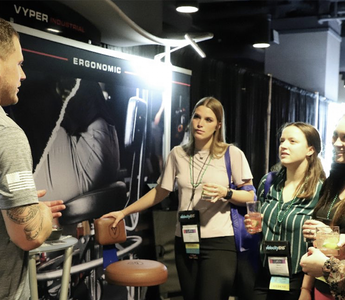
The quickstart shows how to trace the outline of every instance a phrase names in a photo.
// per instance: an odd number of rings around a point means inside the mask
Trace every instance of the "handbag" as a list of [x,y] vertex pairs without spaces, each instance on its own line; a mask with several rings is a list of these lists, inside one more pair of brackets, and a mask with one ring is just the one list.
[[[244,223],[244,216],[247,212],[245,206],[239,206],[231,203],[231,217],[234,233],[235,242],[236,248],[238,252],[244,252],[249,250],[258,252],[260,240],[260,235],[257,234],[253,235],[249,234],[246,229]],[[227,170],[229,182],[229,187],[232,189],[238,189],[231,181],[231,173],[232,175],[231,169],[230,150],[230,146],[225,153],[225,162]],[[247,185],[239,188],[245,190],[254,190],[255,193],[255,187]],[[256,196],[254,200],[256,201]]]
[[94,220],[95,232],[95,240],[101,245],[110,245],[112,244],[125,242],[127,238],[126,232],[125,223],[123,219],[118,223],[116,227],[111,226],[114,222],[114,218],[100,218]]

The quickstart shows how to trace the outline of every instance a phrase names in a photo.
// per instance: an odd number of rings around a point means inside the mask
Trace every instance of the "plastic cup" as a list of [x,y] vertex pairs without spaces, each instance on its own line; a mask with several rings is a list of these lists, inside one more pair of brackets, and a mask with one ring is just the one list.
[[201,200],[210,201],[211,201],[215,198],[213,196],[206,194],[208,193],[203,190],[201,196]]
[[213,198],[215,197],[211,196],[205,194],[202,194],[201,199],[202,200],[209,201],[213,200]]
[[251,233],[257,233],[262,231],[262,227],[261,208],[261,203],[258,201],[254,201],[256,202],[246,202],[247,212],[251,221],[252,225]]
[[327,256],[338,256],[339,254],[339,248],[337,245],[339,242],[340,237],[340,233],[339,226],[316,226],[316,240],[315,240],[317,248]]

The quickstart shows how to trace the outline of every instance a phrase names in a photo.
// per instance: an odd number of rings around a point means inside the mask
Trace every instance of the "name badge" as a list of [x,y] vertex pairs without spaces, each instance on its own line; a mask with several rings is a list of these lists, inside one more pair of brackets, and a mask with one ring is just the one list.
[[267,257],[267,261],[271,277],[269,289],[275,290],[290,291],[290,282],[291,266],[290,243],[287,241],[265,241],[263,244],[263,250]]
[[284,277],[272,276],[270,282],[269,288],[270,290],[274,290],[289,291],[290,290],[289,277]]
[[181,235],[185,244],[186,253],[192,258],[195,259],[198,254],[200,254],[200,218],[199,211],[195,210],[189,210],[187,211],[183,211],[179,212],[179,220],[181,227]]
[[182,225],[182,235],[184,243],[192,243],[199,242],[199,238],[198,227],[197,225]]
[[268,257],[268,264],[271,276],[272,275],[277,275],[282,276],[289,277],[289,273],[288,258],[286,257],[282,257],[275,256],[271,257]]

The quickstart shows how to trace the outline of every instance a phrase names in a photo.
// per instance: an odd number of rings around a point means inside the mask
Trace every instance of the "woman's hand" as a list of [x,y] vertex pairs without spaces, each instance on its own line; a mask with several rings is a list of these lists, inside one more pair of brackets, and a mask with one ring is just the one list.
[[[255,230],[254,231],[252,224],[253,226],[252,220],[249,215],[250,214],[246,214],[244,217],[244,224],[246,229],[248,233],[253,235],[257,233],[259,232]],[[262,213],[261,216],[261,222],[263,218],[263,217]]]
[[117,226],[118,222],[124,218],[125,216],[123,212],[121,211],[113,211],[115,212],[111,212],[102,216],[101,218],[113,218],[114,220],[114,222],[112,226],[113,228]]
[[306,220],[303,226],[302,227],[304,238],[312,240],[315,240],[316,238],[316,226],[326,226],[323,222],[311,219],[310,220]]
[[203,189],[202,193],[205,195],[210,196],[213,198],[210,200],[204,200],[213,203],[223,198],[227,195],[227,188],[221,185],[213,183],[206,183],[204,184],[203,185]]
[[303,272],[311,276],[315,277],[319,277],[323,275],[322,268],[326,260],[328,259],[326,255],[323,254],[320,250],[313,247],[310,247],[305,255],[303,255],[301,259],[300,264],[302,267]]

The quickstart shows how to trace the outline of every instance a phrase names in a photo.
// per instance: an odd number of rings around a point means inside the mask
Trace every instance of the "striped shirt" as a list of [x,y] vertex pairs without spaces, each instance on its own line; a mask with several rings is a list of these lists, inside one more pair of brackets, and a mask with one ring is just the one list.
[[[291,261],[291,270],[293,275],[303,270],[299,264],[301,257],[307,252],[308,244],[303,237],[302,226],[306,220],[311,219],[314,207],[315,207],[319,198],[319,193],[322,186],[322,180],[318,182],[316,190],[312,199],[308,200],[299,198],[280,204],[279,199],[282,203],[281,191],[285,178],[283,178],[277,183],[271,186],[265,198],[264,193],[264,185],[266,180],[267,174],[261,179],[258,190],[258,198],[262,205],[263,223],[262,227],[263,236],[263,240],[270,241],[290,241]],[[262,246],[261,248],[261,256],[263,260],[263,264],[267,267],[267,257],[262,251]]]

